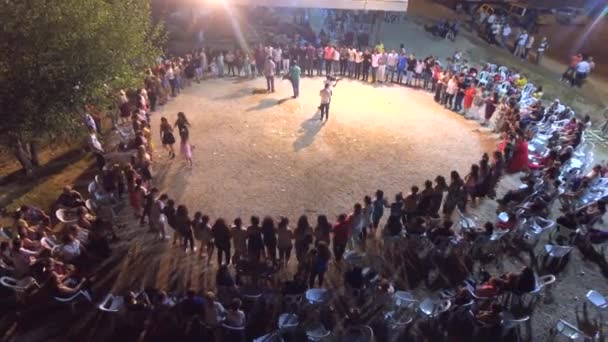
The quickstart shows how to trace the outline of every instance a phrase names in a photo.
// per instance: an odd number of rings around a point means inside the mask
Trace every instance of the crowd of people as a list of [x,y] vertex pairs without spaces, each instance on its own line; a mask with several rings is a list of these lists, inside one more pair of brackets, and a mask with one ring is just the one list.
[[[366,50],[336,45],[318,46],[307,44],[299,46],[259,46],[252,51],[209,51],[202,48],[183,57],[162,60],[147,72],[143,88],[129,95],[121,91],[118,102],[119,114],[131,131],[128,146],[134,153],[129,163],[106,163],[93,116],[85,116],[91,150],[98,156],[99,176],[89,187],[91,201],[67,186],[54,204],[52,216],[30,205],[19,208],[13,226],[2,231],[12,242],[3,241],[1,255],[4,270],[17,280],[28,277],[49,288],[54,296],[65,297],[90,290],[95,262],[110,253],[110,241],[116,240],[115,227],[122,226],[113,210],[127,194],[134,218],[161,242],[172,236],[172,243],[207,265],[217,265],[216,288],[190,290],[181,298],[158,288],[124,295],[125,310],[152,313],[147,319],[164,323],[160,325],[146,325],[150,336],[184,336],[214,340],[249,340],[274,331],[269,303],[249,291],[264,288],[279,270],[296,269],[292,280],[271,287],[279,289],[283,299],[300,296],[300,302],[308,289],[331,288],[337,297],[321,307],[321,314],[305,317],[304,306],[280,303],[279,309],[321,324],[324,330],[345,333],[352,327],[370,325],[376,337],[391,334],[387,318],[376,313],[395,309],[395,289],[416,287],[416,278],[428,275],[429,269],[437,269],[446,279],[443,285],[452,309],[439,316],[442,334],[465,340],[469,310],[473,315],[472,321],[492,327],[501,326],[501,315],[512,308],[498,300],[503,293],[520,294],[534,291],[536,275],[532,269],[492,276],[487,271],[477,275],[469,262],[501,257],[492,243],[498,232],[509,235],[514,245],[524,236],[526,219],[547,216],[554,199],[560,199],[565,214],[556,221],[572,231],[571,240],[580,235],[580,225],[590,228],[583,233],[598,243],[607,240],[606,233],[593,227],[606,211],[603,197],[581,207],[581,199],[603,178],[608,177],[608,165],[597,165],[590,173],[573,173],[570,162],[583,142],[589,119],[577,119],[573,110],[557,101],[546,107],[541,103],[543,87],[533,87],[523,73],[489,64],[478,67],[469,64],[459,51],[443,62],[432,56],[417,58],[403,47],[388,51],[381,45]],[[298,96],[294,68],[302,68],[301,75],[343,77],[374,83],[401,84],[433,93],[436,102],[499,132],[503,138],[499,148],[490,155],[485,154],[463,174],[454,169],[447,178],[440,175],[389,200],[382,190],[362,198],[351,210],[334,217],[322,214],[313,219],[303,214],[295,222],[286,217],[252,216],[246,220],[236,217],[229,223],[224,217],[211,218],[198,208],[178,202],[155,187],[150,116],[158,106],[179,95],[181,89],[210,76],[266,76],[269,92],[274,90],[274,75],[287,74],[294,85],[294,97]],[[494,222],[463,227],[468,207],[486,198],[495,199],[497,186],[504,174],[522,172],[525,186],[508,192],[498,201],[501,213]],[[193,164],[187,115],[181,111],[172,125],[168,118],[161,118],[160,130],[161,141],[170,159],[176,157],[174,129],[179,131],[181,155],[191,168]],[[421,240],[430,244],[433,265],[422,267]],[[373,264],[365,253],[378,253],[369,245],[382,246],[381,265]],[[338,273],[344,284],[327,286],[326,272]],[[59,219],[66,227],[58,232],[50,229]],[[479,300],[473,308],[468,303]]]

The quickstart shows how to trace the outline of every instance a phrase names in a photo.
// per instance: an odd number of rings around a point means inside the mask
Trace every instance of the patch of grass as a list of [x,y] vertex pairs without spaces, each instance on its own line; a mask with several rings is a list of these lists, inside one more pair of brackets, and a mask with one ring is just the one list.
[[[5,210],[10,211],[16,210],[20,206],[24,204],[28,204],[36,206],[45,210],[49,209],[57,198],[62,189],[65,185],[71,185],[78,189],[82,189],[86,187],[85,180],[85,175],[89,174],[94,163],[94,158],[89,156],[85,156],[63,168],[57,172],[44,176],[40,176],[42,180],[38,179],[35,185],[30,188],[22,195],[13,199],[5,206]],[[28,187],[32,185],[27,183],[19,186]]]

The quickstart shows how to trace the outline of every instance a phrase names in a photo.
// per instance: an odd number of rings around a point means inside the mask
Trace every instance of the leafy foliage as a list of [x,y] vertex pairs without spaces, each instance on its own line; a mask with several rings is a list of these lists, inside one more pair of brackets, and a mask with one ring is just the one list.
[[81,114],[84,103],[105,104],[109,99],[109,90],[139,86],[142,81],[143,68],[153,63],[154,58],[161,54],[160,45],[164,43],[165,33],[162,24],[153,25],[148,0],[5,0],[0,8],[0,79],[2,86],[0,90],[0,107],[3,113],[0,122],[0,136],[3,144],[9,144],[15,139],[45,141],[75,136],[74,132],[82,123]]

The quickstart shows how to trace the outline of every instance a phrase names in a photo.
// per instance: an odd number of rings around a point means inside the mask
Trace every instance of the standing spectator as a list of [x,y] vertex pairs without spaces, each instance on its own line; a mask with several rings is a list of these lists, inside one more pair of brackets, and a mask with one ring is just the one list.
[[579,62],[575,68],[575,73],[574,78],[570,85],[574,86],[581,87],[584,81],[587,77],[591,70],[591,65],[588,60],[581,60],[583,61]]
[[567,80],[571,83],[574,78],[574,74],[577,66],[583,59],[583,57],[581,53],[577,53],[579,54],[574,55],[570,58],[570,62],[568,67],[564,73],[563,74],[560,80]]
[[395,51],[394,49],[388,54],[387,59],[387,77],[386,81],[390,80],[391,83],[394,82],[394,76],[397,70],[397,65],[399,61],[399,56]]
[[347,75],[349,78],[353,78],[355,74],[355,66],[356,62],[357,52],[355,48],[350,48],[346,51],[348,51],[347,70]]
[[336,263],[340,263],[342,259],[349,236],[350,227],[346,214],[340,214],[336,223],[333,228],[333,250]]
[[472,115],[471,110],[476,92],[475,82],[471,82],[469,86],[465,91],[464,95],[463,108],[464,108],[463,113],[466,119],[472,119],[474,115]]
[[413,78],[414,78],[415,70],[417,63],[416,59],[414,55],[415,54],[410,54],[409,59],[408,57],[406,71],[407,71],[405,84],[411,87]]
[[308,44],[306,48],[305,63],[305,72],[307,76],[312,77],[313,75],[314,66],[316,58],[316,49],[310,44]]
[[334,46],[333,51],[331,66],[331,72],[337,75],[340,70],[340,62],[341,54],[339,50],[339,49]]
[[276,230],[275,226],[274,221],[271,217],[267,216],[263,219],[261,229],[262,231],[264,244],[266,248],[266,252],[267,258],[271,260],[275,265],[277,260],[276,256],[277,242]]
[[188,252],[188,243],[192,252],[196,251],[194,244],[192,230],[192,222],[189,217],[187,207],[184,205],[179,205],[176,212],[175,219],[175,224],[177,232],[183,237],[184,243],[185,251]]
[[292,98],[294,98],[294,99],[299,97],[299,85],[301,74],[301,70],[297,63],[296,64],[295,60],[290,70],[290,76],[293,90],[293,94]]
[[290,54],[290,50],[288,47],[284,47],[286,48],[282,50],[282,69],[284,73],[287,73],[290,69],[290,62],[291,58]]
[[155,199],[150,212],[149,221],[150,231],[155,233],[158,236],[160,236],[160,239],[164,241],[166,238],[166,232],[165,227],[167,219],[165,215],[164,217],[163,211],[166,205],[168,198],[168,194],[162,194],[159,198]]
[[251,225],[247,229],[247,237],[248,259],[250,262],[259,263],[264,247],[261,229],[259,225],[260,221],[257,216],[252,216],[250,220]]
[[289,220],[285,217],[281,217],[278,226],[278,233],[277,231],[278,239],[279,263],[280,266],[287,265],[290,257],[293,246],[292,240],[294,239],[293,233],[289,228]]
[[264,76],[266,77],[267,85],[267,92],[275,92],[274,82],[275,68],[276,67],[271,57],[267,57],[265,62],[264,65]]
[[273,50],[273,60],[275,64],[276,70],[276,74],[279,75],[281,74],[282,68],[281,70],[282,54],[282,50],[280,46],[277,47],[277,48]]
[[532,48],[534,44],[535,40],[534,36],[530,35],[529,34],[525,47],[524,58],[527,62],[529,53]]
[[310,244],[313,242],[313,233],[312,228],[308,222],[308,219],[306,215],[302,215],[299,219],[296,228],[294,232],[295,241],[296,257],[299,262],[303,261],[305,256],[309,249]]
[[379,67],[380,53],[379,53],[376,51],[375,50],[371,57],[371,69],[372,79],[372,83],[376,83],[377,72]]
[[375,232],[379,225],[379,223],[383,215],[384,209],[387,204],[384,198],[384,194],[382,190],[377,190],[376,192],[374,201],[372,203],[372,210],[371,217],[373,230],[371,234],[375,236]]
[[537,65],[541,65],[540,64],[545,53],[549,46],[549,44],[547,38],[548,37],[543,37],[541,40],[537,49],[536,62]]
[[402,53],[398,60],[397,69],[397,83],[400,84],[402,83],[404,73],[406,72],[407,60],[407,55],[404,53]]
[[515,57],[519,57],[523,59],[523,58],[525,51],[526,44],[528,40],[528,34],[526,30],[523,30],[516,39],[515,44],[515,48],[513,53]]
[[321,90],[319,94],[321,99],[321,103],[319,108],[320,110],[320,114],[321,114],[320,118],[321,122],[325,116],[326,121],[328,119],[329,107],[330,105],[332,93],[331,88],[331,84],[325,82],[324,89]]
[[319,287],[323,287],[324,275],[328,269],[328,263],[331,256],[327,243],[322,240],[316,248],[317,252],[312,261],[312,267],[310,276],[309,287],[314,289],[314,281],[318,276],[318,281]]
[[386,53],[382,52],[378,61],[378,72],[377,79],[379,83],[385,83],[386,71],[388,57]]
[[328,246],[330,243],[330,237],[332,226],[325,215],[319,215],[317,219],[317,225],[314,230],[314,236],[315,240],[314,243],[316,247],[320,242],[325,242]]
[[509,38],[512,32],[510,25],[506,22],[502,30],[501,39],[501,46],[504,48],[509,48],[507,47],[509,40]]
[[356,53],[355,60],[355,71],[354,78],[358,80],[361,76],[361,73],[363,61],[364,60],[363,53],[362,51],[355,50],[355,55]]
[[228,226],[223,218],[218,218],[214,224],[212,228],[212,234],[214,241],[215,247],[217,248],[217,252],[218,266],[222,266],[222,255],[225,255],[226,264],[230,264],[230,237],[231,239],[230,231]]
[[369,50],[367,49],[366,49],[363,55],[362,70],[362,79],[364,82],[368,82],[369,78],[369,73],[371,65],[372,65],[373,57]]
[[325,71],[326,75],[330,75],[332,71],[332,64],[334,53],[334,47],[330,45],[327,45],[324,50]]
[[234,248],[234,254],[232,258],[232,262],[236,265],[241,259],[246,258],[247,254],[247,232],[243,229],[242,225],[242,221],[240,218],[236,218],[234,221],[230,232],[232,237]]

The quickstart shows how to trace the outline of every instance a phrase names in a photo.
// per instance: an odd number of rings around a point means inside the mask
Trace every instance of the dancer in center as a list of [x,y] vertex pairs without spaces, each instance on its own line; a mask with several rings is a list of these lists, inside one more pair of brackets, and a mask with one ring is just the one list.
[[324,83],[324,88],[320,91],[319,95],[321,99],[321,102],[318,108],[321,112],[320,122],[321,120],[322,122],[324,115],[327,122],[328,118],[329,112],[329,107],[333,93],[333,88],[337,86],[337,85],[340,80],[335,78],[328,74]]

